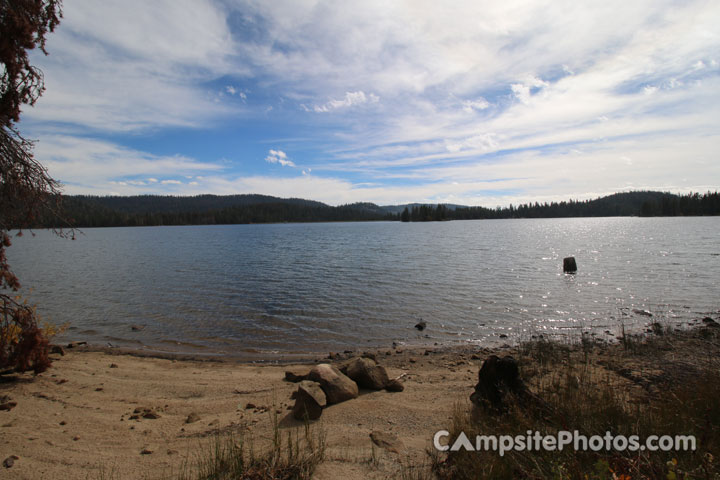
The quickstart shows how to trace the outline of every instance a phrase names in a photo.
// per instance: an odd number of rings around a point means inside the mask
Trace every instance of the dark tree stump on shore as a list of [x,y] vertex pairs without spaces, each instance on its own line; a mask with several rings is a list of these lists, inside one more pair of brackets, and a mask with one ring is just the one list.
[[498,414],[506,412],[512,400],[525,410],[534,412],[544,417],[548,417],[554,414],[553,408],[541,398],[530,391],[520,377],[518,362],[511,356],[500,358],[493,354],[485,360],[478,374],[478,382],[470,398],[474,405],[486,411]]
[[506,410],[505,396],[510,393],[521,399],[528,395],[528,390],[519,376],[518,363],[514,358],[509,356],[502,358],[493,355],[485,360],[479,371],[477,384],[473,393],[470,398],[475,405],[485,408],[489,407],[498,412]]

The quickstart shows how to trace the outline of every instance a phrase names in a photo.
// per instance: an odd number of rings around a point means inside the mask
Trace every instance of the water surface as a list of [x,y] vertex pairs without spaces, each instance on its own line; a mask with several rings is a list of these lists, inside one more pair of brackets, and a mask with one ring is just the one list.
[[[657,319],[675,324],[697,319],[720,308],[717,295],[720,278],[720,249],[717,238],[720,218],[606,218],[460,221],[436,223],[380,222],[84,229],[75,241],[61,239],[44,230],[16,239],[7,256],[24,286],[22,292],[46,320],[72,325],[64,337],[96,343],[198,353],[245,354],[279,352],[310,352],[388,346],[394,341],[409,343],[496,343],[542,334],[617,333],[621,326],[638,329]],[[562,257],[575,255],[579,268],[577,275],[562,274]],[[653,311],[653,319],[632,313],[633,308]],[[422,318],[429,326],[423,333],[412,328]],[[131,324],[145,327],[140,331],[131,330]]]

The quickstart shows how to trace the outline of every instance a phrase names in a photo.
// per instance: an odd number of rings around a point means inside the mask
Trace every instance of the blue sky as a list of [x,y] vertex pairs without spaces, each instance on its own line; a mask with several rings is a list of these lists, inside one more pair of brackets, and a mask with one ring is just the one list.
[[492,206],[523,202],[590,198],[623,190],[650,189],[678,192],[716,190],[720,185],[720,3],[709,1],[453,1],[350,1],[64,0],[64,20],[48,42],[48,58],[35,51],[32,61],[44,71],[47,90],[35,107],[25,107],[20,129],[36,141],[36,156],[63,185],[65,193],[118,194],[218,194],[257,193],[319,200],[334,205],[359,201],[379,203],[437,202]]

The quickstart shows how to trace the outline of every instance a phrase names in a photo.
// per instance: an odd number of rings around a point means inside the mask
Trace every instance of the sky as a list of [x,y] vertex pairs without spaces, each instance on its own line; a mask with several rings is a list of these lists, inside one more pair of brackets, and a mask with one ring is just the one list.
[[611,0],[542,2],[521,0],[424,1],[204,0],[64,0],[62,23],[47,41],[48,57],[35,50],[30,59],[44,72],[46,91],[34,107],[25,107],[19,128],[26,137],[36,140],[35,156],[70,194],[126,195],[145,194],[179,195],[252,193],[312,199],[335,205],[364,201],[382,205],[417,202],[496,206],[528,202],[591,198],[620,191],[648,189],[684,193],[719,189],[720,183],[720,1]]

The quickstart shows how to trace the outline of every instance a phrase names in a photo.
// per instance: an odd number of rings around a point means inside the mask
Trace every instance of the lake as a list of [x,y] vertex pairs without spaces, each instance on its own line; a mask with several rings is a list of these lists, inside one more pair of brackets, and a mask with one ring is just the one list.
[[[720,217],[695,218],[585,218],[459,221],[435,223],[384,222],[153,227],[85,229],[71,242],[43,230],[17,238],[8,250],[9,261],[24,287],[21,292],[45,320],[71,325],[62,338],[163,351],[259,357],[276,353],[299,354],[402,344],[440,344],[471,343],[489,345],[527,339],[536,334],[579,336],[583,331],[608,339],[622,328],[640,330],[653,320],[672,325],[689,323],[717,310],[720,279]],[[575,255],[579,269],[576,275],[562,274],[562,258]],[[422,318],[428,325],[421,333],[413,327]],[[653,312],[652,318],[633,312],[634,308]]]

